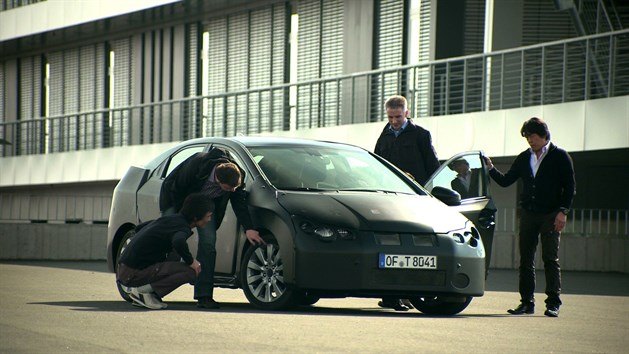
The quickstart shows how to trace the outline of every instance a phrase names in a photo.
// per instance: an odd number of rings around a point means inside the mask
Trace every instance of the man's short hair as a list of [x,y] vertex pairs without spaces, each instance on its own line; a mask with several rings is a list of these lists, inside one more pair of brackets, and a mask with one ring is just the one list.
[[201,193],[194,193],[187,196],[183,203],[180,213],[183,215],[187,222],[191,223],[197,220],[201,219],[209,212],[213,212],[215,208],[215,205],[212,199],[208,196]]
[[522,137],[527,137],[533,134],[536,134],[545,139],[550,140],[551,135],[548,126],[541,118],[533,117],[526,121],[525,121],[521,129],[521,133]]
[[227,184],[232,187],[238,187],[241,183],[241,173],[239,168],[236,164],[229,162],[217,164],[215,171],[215,176],[219,183]]
[[386,100],[385,105],[385,109],[396,109],[401,108],[405,111],[406,111],[408,106],[406,98],[400,95],[393,95]]
[[465,158],[461,158],[451,162],[448,166],[451,170],[454,170],[458,164],[464,164],[468,166],[469,168],[469,163]]

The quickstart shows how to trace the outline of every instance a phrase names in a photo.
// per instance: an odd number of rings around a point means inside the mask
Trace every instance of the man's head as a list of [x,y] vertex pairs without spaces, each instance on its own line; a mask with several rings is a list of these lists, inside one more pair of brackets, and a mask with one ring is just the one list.
[[239,168],[236,164],[229,162],[225,163],[221,163],[216,166],[215,173],[215,177],[221,188],[225,191],[233,192],[239,187],[242,182],[242,178],[241,173]]
[[206,195],[199,193],[194,193],[187,196],[180,211],[188,223],[197,227],[204,227],[210,220],[215,207],[213,200]]
[[468,161],[462,158],[454,161],[449,164],[448,167],[459,175],[463,175],[469,171],[469,165]]
[[406,121],[409,113],[407,104],[407,100],[403,96],[395,95],[390,97],[389,97],[385,103],[385,108],[389,123],[391,127],[395,130],[399,130]]
[[536,152],[540,150],[547,144],[551,137],[549,129],[546,123],[542,119],[535,117],[533,117],[526,121],[525,121],[521,129],[521,135],[526,138],[528,143],[532,150]]

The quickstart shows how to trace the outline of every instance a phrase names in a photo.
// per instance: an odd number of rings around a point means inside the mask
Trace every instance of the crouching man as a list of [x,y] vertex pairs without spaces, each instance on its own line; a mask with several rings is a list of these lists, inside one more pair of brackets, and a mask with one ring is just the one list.
[[[201,270],[201,265],[191,254],[186,241],[193,233],[192,228],[203,228],[210,220],[215,207],[211,198],[198,193],[189,195],[185,200],[179,213],[161,217],[153,221],[142,223],[136,227],[136,233],[120,258],[117,270],[117,280],[125,289],[135,304],[151,309],[163,309],[168,306],[160,299],[185,283],[194,283]],[[184,261],[167,261],[167,254],[174,250],[179,254]]]

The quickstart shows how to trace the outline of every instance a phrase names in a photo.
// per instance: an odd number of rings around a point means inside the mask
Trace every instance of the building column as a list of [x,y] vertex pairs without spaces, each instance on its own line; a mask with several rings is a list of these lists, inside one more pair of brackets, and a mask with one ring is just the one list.
[[[364,0],[360,1],[350,0],[344,0],[343,55],[343,73],[348,74],[368,71],[373,68],[373,42],[374,20],[374,0]],[[355,79],[347,79],[342,82],[343,97],[341,115],[341,124],[368,122],[369,110],[368,103],[364,99],[369,96],[367,92],[369,89],[367,77],[362,77]]]

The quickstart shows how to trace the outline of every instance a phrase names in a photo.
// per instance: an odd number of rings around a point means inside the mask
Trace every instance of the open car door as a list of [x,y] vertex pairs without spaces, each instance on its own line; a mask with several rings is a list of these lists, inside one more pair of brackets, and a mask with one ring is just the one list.
[[[470,151],[455,155],[440,166],[426,183],[425,188],[444,202],[464,215],[475,224],[481,235],[486,255],[486,275],[490,264],[495,224],[495,217],[496,209],[489,192],[489,173],[485,164],[482,151]],[[439,198],[439,194],[454,195],[452,191],[456,192],[461,198]]]

